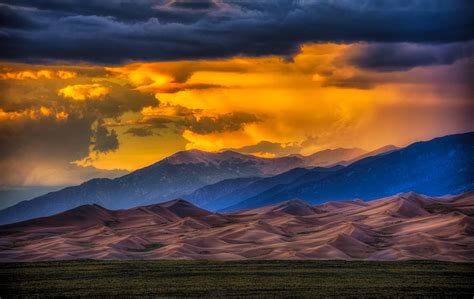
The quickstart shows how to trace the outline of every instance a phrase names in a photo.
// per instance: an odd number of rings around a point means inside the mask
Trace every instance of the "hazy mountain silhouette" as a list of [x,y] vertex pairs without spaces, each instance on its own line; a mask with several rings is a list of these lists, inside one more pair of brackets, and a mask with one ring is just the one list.
[[211,210],[220,210],[240,202],[244,200],[257,195],[273,187],[289,183],[301,178],[306,177],[305,175],[309,174],[313,177],[317,176],[321,178],[331,174],[331,173],[344,167],[342,166],[335,166],[330,168],[318,167],[312,169],[302,168],[296,168],[272,177],[260,178],[249,178],[229,179],[210,185],[203,187],[188,195],[183,197],[198,205]]
[[10,223],[38,217],[47,216],[85,204],[98,204],[110,209],[120,209],[156,203],[183,196],[210,210],[247,208],[261,206],[294,198],[301,198],[314,203],[328,200],[351,199],[356,197],[370,199],[412,190],[431,195],[442,195],[450,193],[459,193],[473,188],[472,176],[473,138],[474,132],[440,138],[428,142],[416,143],[404,149],[393,151],[392,147],[384,148],[390,152],[376,151],[380,155],[365,158],[346,167],[338,166],[327,168],[317,167],[312,169],[313,163],[329,163],[330,159],[327,153],[335,153],[335,157],[341,158],[341,153],[353,153],[359,149],[345,149],[319,152],[320,160],[315,160],[319,153],[310,156],[291,156],[276,158],[262,158],[230,151],[211,153],[195,150],[179,152],[154,164],[116,179],[95,179],[76,186],[47,194],[0,211],[0,223]]
[[[9,223],[53,214],[85,204],[99,204],[105,207],[113,209],[128,208],[141,205],[155,203],[188,194],[204,186],[215,183],[224,179],[248,177],[259,177],[275,175],[297,167],[315,166],[318,162],[314,159],[318,153],[308,157],[302,157],[293,156],[274,158],[263,158],[231,151],[212,153],[196,150],[189,150],[176,153],[154,164],[116,179],[94,179],[77,186],[70,187],[43,195],[28,201],[21,202],[0,212],[0,223]],[[328,153],[323,153],[324,161],[335,162],[337,158],[348,155],[353,156],[355,152],[359,153],[361,150],[344,149],[343,151],[333,150],[336,155],[332,160]],[[229,206],[225,204],[221,207]]]
[[306,162],[307,165],[327,166],[331,166],[336,163],[341,164],[345,161],[348,161],[356,159],[361,156],[365,155],[368,152],[359,148],[338,148],[336,149],[328,149],[317,152],[307,156],[298,156],[303,158]]
[[341,160],[337,162],[338,165],[342,165],[346,166],[353,163],[354,162],[362,159],[367,157],[385,154],[387,154],[396,150],[401,149],[393,145],[388,145],[377,149],[363,154],[354,158],[350,159]]
[[0,211],[0,223],[9,223],[42,216],[46,216],[85,204],[99,204],[105,207],[114,209],[127,208],[146,204],[159,202],[191,192],[203,186],[214,183],[223,179],[252,176],[260,176],[276,174],[305,164],[303,160],[297,157],[267,158],[261,158],[229,151],[217,153],[211,153],[195,150],[177,153],[154,164],[116,179],[93,179],[78,186],[70,187],[38,197],[29,201],[25,201],[4,210]]

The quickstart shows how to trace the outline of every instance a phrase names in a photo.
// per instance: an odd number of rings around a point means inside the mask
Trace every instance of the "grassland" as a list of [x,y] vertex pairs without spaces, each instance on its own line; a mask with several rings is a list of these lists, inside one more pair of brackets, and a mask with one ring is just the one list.
[[195,261],[73,261],[0,264],[0,295],[2,299],[14,296],[29,297],[60,296],[103,297],[119,296],[124,297],[138,296],[143,297],[176,297],[193,296],[216,297],[226,296],[279,297],[408,297],[463,297],[472,298],[474,294],[474,265],[466,263],[452,263],[425,261],[395,262],[298,261],[254,261],[232,262]]

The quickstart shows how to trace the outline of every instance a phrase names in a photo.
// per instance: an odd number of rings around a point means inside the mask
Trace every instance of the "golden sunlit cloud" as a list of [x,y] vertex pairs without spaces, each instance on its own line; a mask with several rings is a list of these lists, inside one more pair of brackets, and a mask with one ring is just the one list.
[[5,80],[10,79],[19,80],[34,79],[32,80],[43,79],[51,79],[55,78],[64,79],[71,79],[76,77],[78,73],[64,70],[51,70],[43,69],[41,70],[31,70],[12,72],[8,72],[0,73],[0,79]]
[[[51,73],[42,72],[44,66],[8,65],[8,74],[2,76],[12,87],[4,97],[24,100],[11,102],[9,108],[0,110],[0,121],[10,121],[23,118],[33,120],[42,118],[83,121],[91,133],[95,130],[90,124],[99,122],[113,140],[115,150],[98,152],[90,149],[92,145],[85,143],[86,153],[72,161],[82,167],[92,166],[102,169],[122,169],[133,170],[153,163],[179,150],[192,149],[215,151],[238,148],[255,145],[263,141],[278,145],[280,153],[257,150],[253,154],[266,157],[298,153],[307,154],[329,148],[357,146],[369,150],[389,144],[400,146],[418,140],[473,129],[466,120],[467,111],[472,111],[472,103],[465,86],[459,78],[451,79],[451,74],[461,74],[469,60],[460,60],[450,65],[437,65],[387,72],[360,68],[350,63],[351,53],[360,53],[365,44],[329,44],[305,44],[291,60],[277,56],[259,57],[234,57],[229,59],[135,63],[112,67],[86,66],[68,66],[67,71],[74,75],[65,75],[55,68]],[[33,88],[33,81],[23,87],[22,80],[37,78],[48,80],[47,84],[38,81],[34,94],[26,92]],[[84,136],[85,142],[91,141],[90,136]],[[31,106],[16,109],[26,103]]]
[[110,92],[110,88],[97,83],[92,84],[86,84],[70,85],[63,88],[58,91],[58,94],[66,98],[70,98],[74,100],[82,101],[88,99],[92,99],[101,97],[106,95]]
[[12,121],[24,119],[31,120],[36,120],[42,118],[52,118],[56,120],[61,121],[68,119],[68,113],[64,111],[55,112],[48,108],[43,106],[38,109],[28,109],[20,111],[6,112],[0,108],[0,121]]
[[[203,134],[186,129],[181,134],[188,141],[186,148],[214,151],[224,148],[235,148],[257,143],[263,140],[280,143],[305,144],[300,153],[309,154],[317,150],[357,144],[370,150],[389,142],[403,145],[417,139],[435,136],[442,131],[457,131],[457,125],[452,122],[453,126],[440,126],[432,121],[427,122],[418,130],[411,130],[407,124],[413,122],[407,119],[401,123],[383,114],[396,105],[400,117],[412,109],[422,112],[426,105],[441,105],[456,110],[455,104],[435,95],[440,86],[429,84],[434,79],[422,68],[400,72],[382,73],[358,68],[348,63],[346,57],[352,52],[361,50],[362,44],[316,44],[303,46],[298,54],[294,56],[292,61],[286,61],[280,57],[234,58],[223,60],[209,60],[145,63],[138,63],[107,69],[121,78],[129,78],[134,88],[155,92],[162,105],[156,107],[150,107],[142,109],[142,118],[147,119],[156,117],[190,113],[197,115],[215,115],[237,111],[252,113],[262,120],[255,124],[247,124],[237,131],[213,132]],[[468,108],[470,103],[465,97],[459,105]],[[433,110],[432,120],[440,116],[439,111]],[[194,89],[193,85],[209,86],[208,88]],[[435,73],[441,66],[428,67]],[[445,90],[457,89],[445,83]],[[173,84],[180,84],[180,90],[173,89]],[[149,78],[142,82],[131,78]],[[159,81],[150,80],[155,76]],[[464,93],[461,86],[459,92]]]

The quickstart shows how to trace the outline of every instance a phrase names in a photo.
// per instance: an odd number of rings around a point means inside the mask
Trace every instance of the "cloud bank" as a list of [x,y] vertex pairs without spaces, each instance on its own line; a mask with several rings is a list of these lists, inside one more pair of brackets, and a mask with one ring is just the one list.
[[364,0],[227,1],[121,0],[100,1],[58,0],[0,0],[0,168],[0,186],[52,185],[78,183],[94,176],[111,176],[148,165],[179,150],[195,148],[212,151],[230,148],[266,156],[310,153],[327,148],[360,146],[370,149],[393,143],[401,146],[413,141],[451,133],[472,130],[474,59],[474,1],[410,0],[388,1]]
[[474,2],[461,0],[451,1],[416,0],[382,1],[371,0],[357,1],[338,0],[290,1],[196,1],[117,0],[111,1],[47,0],[32,1],[23,0],[2,0],[0,7],[0,45],[2,49],[0,58],[10,60],[47,61],[58,60],[81,61],[105,64],[118,64],[134,60],[145,61],[154,61],[243,56],[278,55],[290,57],[297,52],[302,44],[314,42],[385,42],[445,43],[471,40],[474,36]]

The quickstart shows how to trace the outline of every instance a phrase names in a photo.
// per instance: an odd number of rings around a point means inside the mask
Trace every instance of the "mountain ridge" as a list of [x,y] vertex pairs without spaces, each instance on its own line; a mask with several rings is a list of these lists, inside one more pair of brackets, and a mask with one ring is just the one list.
[[0,223],[5,223],[54,214],[86,203],[97,203],[110,208],[126,208],[154,203],[183,195],[206,185],[211,184],[226,178],[234,178],[259,175],[263,176],[278,173],[302,165],[303,161],[297,158],[262,158],[236,153],[205,153],[211,157],[217,157],[228,156],[223,159],[218,159],[219,163],[202,163],[202,152],[195,151],[190,154],[199,154],[201,160],[197,160],[191,157],[190,163],[176,164],[176,158],[185,155],[190,155],[182,152],[178,153],[171,159],[165,159],[116,179],[107,179],[99,178],[88,181],[76,186],[69,187],[26,201],[21,202],[0,212]]
[[412,144],[404,148],[380,155],[372,156],[359,160],[325,177],[319,177],[276,186],[237,204],[223,209],[227,211],[259,207],[296,197],[314,203],[319,203],[321,199],[328,200],[340,200],[354,198],[361,198],[367,200],[391,195],[407,191],[415,191],[434,196],[463,193],[474,189],[474,139],[474,132],[450,135]]
[[0,211],[0,223],[9,223],[37,217],[51,215],[86,203],[97,203],[112,209],[125,208],[155,203],[185,195],[207,185],[215,183],[224,179],[261,176],[261,177],[275,175],[297,167],[313,167],[303,159],[296,157],[263,158],[228,150],[221,152],[206,152],[198,150],[190,150],[188,151],[181,151],[148,166],[115,179],[96,178],[83,183],[77,186],[72,186],[25,201]]
[[[451,177],[445,175],[444,180],[435,184],[439,190],[427,194],[438,195],[464,192],[473,188],[473,183],[467,179],[458,179],[462,176],[468,177],[473,171],[473,141],[474,133],[468,133],[447,136],[427,141],[423,144],[434,144],[438,140],[462,139],[457,153],[455,148],[453,156],[448,153],[431,157],[425,156],[434,152],[429,146],[411,156],[424,160],[411,169],[402,165],[408,161],[404,156],[385,164],[384,170],[377,168],[380,174],[368,173],[376,160],[384,161],[400,152],[405,152],[407,148],[395,150],[391,147],[382,148],[378,155],[364,158],[345,167],[337,165],[329,168],[309,168],[304,159],[296,157],[262,158],[231,151],[209,153],[197,150],[182,151],[151,165],[116,179],[93,179],[78,186],[70,187],[35,198],[0,211],[0,223],[9,223],[49,215],[88,203],[97,203],[112,210],[152,204],[178,197],[197,196],[192,193],[198,190],[202,191],[201,199],[193,198],[198,204],[203,204],[203,200],[208,200],[204,207],[219,210],[238,209],[261,206],[293,198],[301,198],[314,203],[321,199],[339,200],[357,197],[367,199],[385,196],[412,189],[416,191],[424,192],[430,188],[431,180],[437,168],[448,170]],[[367,185],[367,181],[377,181],[378,177],[383,177],[390,172],[392,177],[383,181],[378,180],[377,189]],[[225,190],[219,190],[221,180],[240,178],[239,186],[228,180]],[[350,171],[356,168],[358,174],[351,177]],[[406,186],[401,186],[400,178],[404,178]],[[454,146],[448,142],[443,146],[447,148]],[[437,165],[431,165],[430,159],[436,160]],[[329,181],[339,175],[337,182]],[[263,177],[252,182],[252,177]],[[391,169],[398,169],[395,175]],[[413,182],[420,183],[414,187]],[[331,191],[327,186],[333,186]],[[208,188],[203,192],[202,187]],[[365,180],[363,184],[359,180]]]

